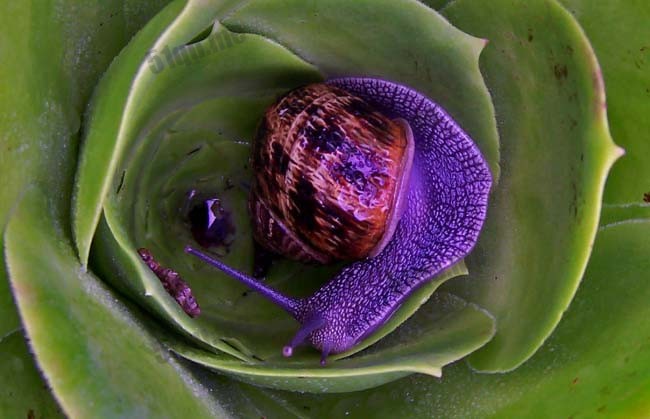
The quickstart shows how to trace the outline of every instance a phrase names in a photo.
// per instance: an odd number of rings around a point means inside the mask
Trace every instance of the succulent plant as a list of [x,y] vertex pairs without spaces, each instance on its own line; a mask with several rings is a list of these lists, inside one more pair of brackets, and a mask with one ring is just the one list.
[[[513,0],[399,1],[210,0],[77,2],[62,0],[40,7],[25,2],[2,6],[3,37],[0,64],[3,186],[0,190],[5,270],[0,271],[0,376],[6,384],[0,392],[0,417],[301,417],[560,416],[641,416],[650,410],[649,300],[650,244],[650,126],[646,116],[650,111],[650,7],[645,1]],[[234,225],[219,250],[230,265],[249,270],[253,249],[245,208],[250,171],[246,164],[255,127],[268,104],[294,87],[336,76],[370,76],[409,85],[443,106],[476,143],[490,167],[494,181],[486,223],[474,251],[412,294],[390,321],[350,351],[334,356],[325,368],[318,364],[319,354],[306,348],[287,360],[279,352],[297,325],[258,295],[203,266],[182,251],[193,240],[188,213],[196,198],[219,196]],[[335,270],[281,260],[272,267],[266,283],[294,295],[307,295]],[[137,253],[142,246],[149,250],[181,291],[161,281]],[[198,317],[189,317],[169,292],[189,302],[185,281],[201,307]]]

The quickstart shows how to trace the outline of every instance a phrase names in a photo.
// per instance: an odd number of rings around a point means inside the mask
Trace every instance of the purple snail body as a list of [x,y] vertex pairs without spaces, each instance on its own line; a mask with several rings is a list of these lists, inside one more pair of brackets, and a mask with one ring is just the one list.
[[[271,118],[275,112],[293,112],[290,118],[304,119],[303,127],[316,128],[318,147],[311,146],[300,130],[301,125],[269,123],[269,113],[261,124],[253,154],[255,173],[263,173],[266,165],[273,165],[273,147],[279,160],[274,173],[291,172],[291,166],[296,165],[300,174],[312,184],[323,177],[323,169],[340,183],[329,190],[334,196],[329,202],[312,193],[309,203],[301,202],[299,207],[319,213],[315,224],[319,234],[326,235],[328,229],[339,232],[337,244],[344,246],[334,250],[303,243],[307,238],[306,229],[291,229],[300,218],[294,202],[286,211],[272,204],[260,203],[266,193],[255,188],[272,190],[270,196],[291,197],[297,181],[277,177],[278,183],[286,182],[290,191],[285,193],[257,178],[250,202],[253,217],[256,240],[270,250],[291,255],[300,260],[323,262],[342,259],[341,255],[352,254],[356,261],[347,266],[311,296],[300,299],[289,297],[201,252],[188,246],[185,250],[228,274],[277,304],[303,325],[283,351],[284,356],[291,356],[295,347],[307,342],[321,351],[323,366],[328,355],[350,349],[385,323],[413,291],[467,255],[474,247],[485,218],[492,177],[483,157],[474,143],[444,110],[423,95],[403,85],[373,78],[339,78],[291,92],[270,108]],[[362,203],[368,189],[381,199],[373,201],[374,207],[380,207],[379,215],[358,217],[365,226],[349,237],[340,234],[340,229],[351,230],[341,209],[323,210],[341,194],[345,196],[344,210],[351,208],[348,202]],[[299,96],[304,91],[308,93],[299,106],[277,106],[297,92]],[[346,163],[363,165],[360,182],[357,175],[346,176]],[[378,174],[372,169],[387,162],[393,166]],[[375,165],[366,163],[374,156],[385,159]],[[359,251],[359,237],[371,237]],[[278,236],[268,225],[283,225]],[[281,147],[271,145],[283,138],[289,138]],[[269,135],[270,126],[283,132]],[[330,118],[333,112],[346,114],[338,118]],[[284,234],[291,234],[290,240],[280,240]],[[377,185],[388,185],[380,194]],[[290,153],[297,149],[302,153],[295,157]],[[326,124],[337,124],[337,129],[329,129]],[[264,234],[270,236],[271,243],[265,243]],[[264,149],[271,150],[266,157],[262,156]],[[307,166],[299,166],[302,160],[309,162]],[[272,138],[266,147],[264,138]],[[274,177],[264,174],[265,179]]]

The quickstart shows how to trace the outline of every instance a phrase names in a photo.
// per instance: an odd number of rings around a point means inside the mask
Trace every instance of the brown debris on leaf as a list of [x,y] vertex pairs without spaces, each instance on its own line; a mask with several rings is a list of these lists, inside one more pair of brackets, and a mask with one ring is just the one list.
[[141,248],[137,250],[141,258],[160,280],[166,290],[177,302],[186,313],[191,317],[196,317],[201,314],[200,308],[192,293],[191,289],[178,273],[171,269],[162,267],[154,258],[150,251],[145,248]]

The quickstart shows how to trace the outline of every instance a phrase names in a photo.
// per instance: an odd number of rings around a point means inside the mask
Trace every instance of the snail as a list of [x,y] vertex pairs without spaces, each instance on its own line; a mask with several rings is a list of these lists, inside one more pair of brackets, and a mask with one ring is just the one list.
[[[360,148],[368,158],[375,157],[394,165],[361,186],[384,185],[375,206],[380,206],[383,220],[367,222],[365,204],[371,201],[361,193],[353,196],[360,206],[357,219],[375,235],[371,243],[353,256],[361,259],[349,264],[311,296],[304,298],[292,298],[196,249],[186,245],[185,251],[210,264],[255,290],[285,310],[302,325],[281,353],[288,358],[297,346],[306,343],[321,351],[321,364],[325,365],[328,355],[347,351],[383,325],[413,291],[467,255],[474,247],[485,219],[492,180],[490,171],[480,151],[471,139],[445,111],[422,94],[398,83],[372,78],[340,78],[296,91],[296,97],[290,93],[270,108],[271,116],[289,113],[288,118],[305,118],[316,114],[319,125],[307,122],[304,127],[316,128],[304,134],[326,133],[319,138],[292,137],[291,129],[281,123],[261,124],[253,157],[257,181],[250,201],[255,221],[262,227],[254,233],[258,238],[277,226],[277,213],[301,216],[294,207],[312,212],[315,229],[320,234],[348,224],[335,222],[343,211],[327,211],[326,203],[341,201],[337,195],[320,198],[313,190],[308,201],[300,201],[300,194],[281,192],[270,188],[277,198],[293,198],[286,212],[280,211],[281,205],[265,207],[265,188],[275,180],[265,172],[269,165],[277,165],[269,173],[287,172],[290,166],[304,158],[317,174],[327,167],[345,184],[337,190],[349,191],[345,182],[352,183],[336,166]],[[324,255],[312,244],[304,245],[305,230],[289,230],[286,248],[301,260],[337,260],[341,255]],[[262,157],[268,139],[273,154],[273,141],[284,138],[310,156],[286,158],[280,151],[287,152],[286,148],[276,152],[278,159]],[[366,127],[372,135],[383,134],[385,138],[375,138],[367,150],[357,144],[365,144],[363,139],[345,146],[340,144],[359,134],[353,127]],[[300,190],[300,179],[318,179],[304,169],[285,186],[290,190]],[[272,237],[268,248],[277,251],[283,241]],[[285,218],[279,231],[285,231],[294,218]],[[344,195],[342,206],[350,204],[349,195]],[[354,162],[366,168],[366,164],[357,158]],[[344,132],[350,135],[328,135],[333,132]],[[348,121],[350,115],[361,120]],[[290,102],[295,108],[283,106]],[[333,110],[336,117],[328,118]]]

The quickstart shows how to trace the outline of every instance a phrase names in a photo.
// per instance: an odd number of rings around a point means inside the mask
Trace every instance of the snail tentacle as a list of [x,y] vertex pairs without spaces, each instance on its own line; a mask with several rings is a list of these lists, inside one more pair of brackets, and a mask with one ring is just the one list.
[[325,366],[326,364],[327,358],[331,350],[331,346],[329,345],[324,345],[321,351],[321,357],[320,362],[321,366]]
[[300,300],[288,297],[248,275],[229,266],[190,246],[185,246],[185,252],[192,255],[213,266],[235,279],[246,285],[282,308],[296,318],[300,310]]
[[326,321],[322,316],[317,314],[312,316],[311,316],[309,320],[303,323],[302,327],[298,331],[292,339],[288,345],[283,348],[283,355],[286,357],[291,357],[295,348],[301,344],[305,343],[311,333],[325,325]]
[[[192,255],[213,266],[235,279],[255,290],[275,304],[281,307],[299,321],[302,325],[296,333],[288,345],[284,346],[282,352],[284,357],[291,357],[295,348],[307,342],[312,334],[324,327],[328,321],[318,312],[312,312],[306,316],[305,309],[304,300],[296,299],[288,297],[248,275],[229,266],[190,246],[185,246],[185,252]],[[321,365],[325,365],[327,357],[331,350],[332,346],[327,340],[322,347]]]

